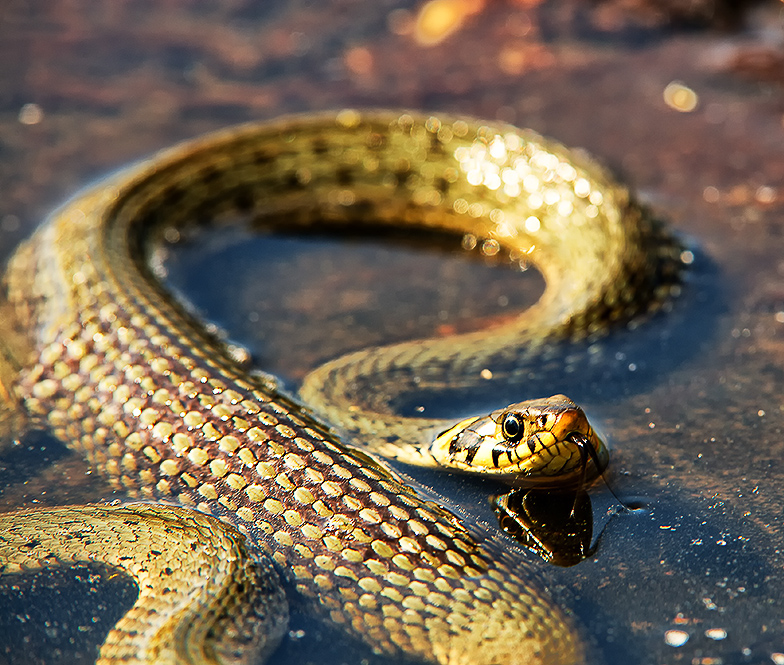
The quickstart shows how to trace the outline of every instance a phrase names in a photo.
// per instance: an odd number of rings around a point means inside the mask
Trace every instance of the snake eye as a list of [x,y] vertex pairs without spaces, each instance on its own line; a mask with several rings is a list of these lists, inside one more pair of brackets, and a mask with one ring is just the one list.
[[505,438],[510,441],[514,441],[520,438],[523,432],[523,426],[519,417],[513,413],[509,413],[505,415],[502,424],[502,432]]

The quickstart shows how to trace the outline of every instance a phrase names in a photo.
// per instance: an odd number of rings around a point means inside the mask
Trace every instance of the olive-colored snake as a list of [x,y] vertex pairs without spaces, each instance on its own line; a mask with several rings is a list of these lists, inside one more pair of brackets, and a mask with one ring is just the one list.
[[[204,537],[205,549],[231,560],[273,561],[284,581],[319,613],[382,652],[400,653],[440,663],[579,663],[586,649],[569,613],[555,604],[530,563],[509,558],[483,533],[470,531],[454,514],[419,497],[375,459],[343,443],[321,419],[400,459],[468,468],[480,463],[503,473],[513,469],[536,479],[575,481],[586,468],[586,454],[600,466],[607,462],[603,445],[566,398],[512,407],[449,429],[432,447],[393,446],[420,427],[445,429],[442,423],[390,416],[387,400],[402,390],[473,385],[487,378],[518,379],[551,341],[592,336],[610,324],[659,307],[679,287],[680,245],[596,163],[528,131],[457,118],[348,112],[240,127],[187,143],[134,166],[84,192],[56,212],[12,257],[5,276],[7,333],[2,365],[2,386],[31,419],[80,452],[133,499],[177,504],[200,512],[140,505],[117,508],[64,508],[28,527],[29,511],[2,517],[0,570],[11,571],[119,551],[128,540],[161,545],[158,521],[182,523],[175,537],[190,538],[195,550],[206,532],[215,532],[219,545]],[[299,394],[307,409],[246,368],[159,284],[148,264],[150,241],[162,227],[231,222],[243,216],[265,223],[307,226],[317,223],[422,227],[469,235],[489,253],[507,251],[514,261],[530,261],[542,270],[548,287],[537,305],[493,331],[397,345],[349,355],[321,366],[306,378]],[[272,582],[234,618],[225,592],[209,590],[199,601],[188,597],[192,586],[213,574],[185,553],[180,560],[192,582],[167,586],[167,603],[194,606],[207,626],[186,632],[178,621],[181,609],[164,612],[161,593],[141,593],[130,628],[121,621],[101,649],[102,662],[225,662],[247,662],[273,647],[285,626],[283,601]],[[63,532],[82,522],[92,530],[101,522],[105,548],[61,547]],[[146,554],[146,565],[111,560],[143,582],[166,572],[166,562]],[[489,438],[506,447],[495,453]],[[126,641],[142,633],[146,643]],[[158,618],[145,627],[140,616]]]

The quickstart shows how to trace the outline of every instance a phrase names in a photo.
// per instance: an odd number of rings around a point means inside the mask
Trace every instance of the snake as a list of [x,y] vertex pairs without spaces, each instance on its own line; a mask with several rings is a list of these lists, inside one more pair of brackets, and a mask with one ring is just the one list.
[[[28,509],[1,517],[0,572],[12,573],[60,563],[101,560],[127,571],[142,589],[136,604],[110,633],[100,650],[99,663],[252,662],[269,654],[285,631],[288,597],[382,653],[447,664],[581,663],[590,657],[588,643],[570,609],[558,603],[536,563],[506,551],[492,533],[432,499],[380,458],[499,474],[516,473],[532,483],[581,482],[589,465],[597,473],[607,462],[607,450],[579,407],[563,396],[532,400],[453,423],[397,416],[392,402],[400,392],[521,379],[561,341],[591,340],[613,325],[666,307],[679,290],[685,263],[681,243],[604,168],[586,154],[509,125],[446,115],[344,110],[231,128],[169,148],[88,188],[58,209],[12,256],[4,274],[0,385],[5,399],[32,426],[44,428],[82,455],[128,498],[128,506],[70,506],[37,513]],[[452,234],[489,257],[503,251],[514,265],[535,265],[545,278],[546,288],[536,305],[488,330],[397,344],[346,354],[311,371],[294,397],[269,375],[254,371],[181,300],[169,293],[149,261],[164,229],[239,223],[262,226],[424,229]],[[166,543],[184,541],[174,572]],[[204,556],[225,568],[215,573]]]

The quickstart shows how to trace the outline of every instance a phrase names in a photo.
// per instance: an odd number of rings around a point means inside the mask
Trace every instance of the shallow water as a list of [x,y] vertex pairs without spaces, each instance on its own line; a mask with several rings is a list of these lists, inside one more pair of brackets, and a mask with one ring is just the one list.
[[[0,23],[0,253],[4,257],[59,202],[91,180],[180,138],[239,121],[342,106],[405,106],[500,118],[587,148],[614,168],[683,235],[697,257],[674,311],[612,336],[601,347],[602,365],[558,376],[548,393],[565,392],[580,401],[611,444],[610,485],[623,500],[643,508],[607,519],[615,504],[600,488],[594,493],[595,532],[605,525],[594,556],[574,567],[547,571],[596,644],[597,660],[612,663],[771,663],[784,649],[782,551],[784,288],[784,137],[781,87],[760,80],[771,72],[737,65],[753,49],[775,52],[779,4],[771,1],[730,32],[651,27],[647,20],[566,2],[489,3],[440,45],[419,46],[405,23],[420,8],[416,2],[218,2],[196,6],[186,2],[111,4],[75,0],[69,3],[11,2]],[[456,245],[413,248],[401,242],[279,237],[260,240],[199,238],[168,248],[169,280],[230,335],[251,349],[258,363],[294,385],[308,366],[355,346],[485,324],[532,301],[542,286],[536,278],[467,259]],[[78,570],[19,582],[24,603],[0,594],[0,663],[80,662],[110,625],[129,591],[114,588],[102,570]],[[106,499],[110,491],[82,462],[57,443],[37,434],[0,453],[0,507]],[[357,662],[372,655],[340,645],[330,630],[295,616],[291,635],[274,662]],[[484,502],[489,484],[418,473],[414,476],[490,521],[494,519]],[[695,111],[680,113],[664,102],[664,87],[678,78],[700,96]],[[227,280],[244,279],[232,300],[220,296]]]

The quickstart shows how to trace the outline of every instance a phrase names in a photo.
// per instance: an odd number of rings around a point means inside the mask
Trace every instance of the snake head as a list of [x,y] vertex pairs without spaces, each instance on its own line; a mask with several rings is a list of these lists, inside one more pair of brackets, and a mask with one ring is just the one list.
[[591,426],[583,410],[563,394],[546,398],[520,402],[486,415],[465,419],[438,435],[430,447],[430,452],[441,465],[471,473],[499,475],[521,485],[560,485],[577,484],[600,473],[608,463],[608,452],[603,442]]

